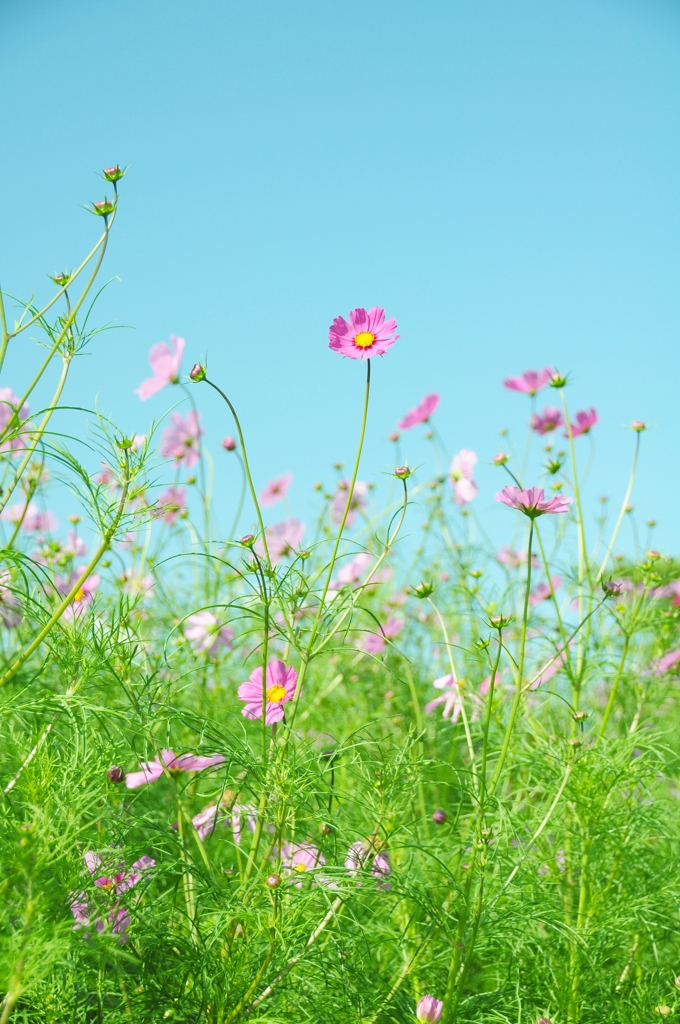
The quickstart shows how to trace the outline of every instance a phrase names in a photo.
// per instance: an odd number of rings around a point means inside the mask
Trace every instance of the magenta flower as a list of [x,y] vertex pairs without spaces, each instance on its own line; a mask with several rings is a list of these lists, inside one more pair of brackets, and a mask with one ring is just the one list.
[[173,426],[165,428],[159,450],[166,458],[175,460],[179,463],[185,465],[188,470],[200,459],[199,441],[204,432],[199,423],[199,414],[193,410],[189,410],[184,419],[180,413],[173,413],[170,418]]
[[442,1015],[443,1009],[443,1002],[430,995],[425,995],[419,1001],[416,1008],[416,1018],[419,1024],[437,1024]]
[[[529,595],[530,604],[537,605],[551,597],[551,592],[550,585],[546,582],[540,582]],[[553,591],[557,591],[562,586],[562,578],[558,574],[550,577],[553,589]]]
[[[598,415],[595,409],[591,407],[590,409],[577,412],[575,416],[575,422],[572,422],[571,427],[572,437],[575,438],[589,432],[593,426],[597,424],[598,420]],[[565,431],[563,436],[568,437],[568,431]]]
[[427,422],[438,406],[440,400],[438,393],[430,393],[423,398],[419,404],[408,412],[399,423],[398,427],[403,430],[409,429],[421,423]]
[[170,772],[189,771],[202,771],[206,769],[223,763],[226,759],[224,755],[217,754],[206,756],[188,754],[176,755],[171,749],[163,749],[160,754],[160,759],[157,755],[152,761],[139,763],[140,771],[128,773],[125,778],[126,788],[134,789],[157,780],[164,775],[164,765]]
[[223,647],[231,648],[234,635],[233,629],[222,623],[211,611],[203,610],[190,615],[186,618],[183,630],[185,636],[195,647],[199,652],[207,654],[211,658],[216,656],[218,651]]
[[[284,719],[283,705],[294,698],[298,676],[295,668],[286,666],[282,660],[275,660],[268,663],[266,673],[266,701],[265,724],[271,725]],[[250,675],[249,680],[239,686],[238,697],[246,703],[242,711],[242,715],[252,720],[261,719],[263,698],[262,667],[258,666]]]
[[[305,524],[292,517],[266,528],[267,545],[271,561],[276,564],[283,558],[294,554],[299,547],[305,532]],[[255,549],[260,556],[264,558],[264,547],[261,536],[255,544]]]
[[264,489],[260,492],[259,499],[261,506],[266,507],[270,507],[285,498],[293,478],[292,472],[289,472],[284,475],[275,479],[268,483]]
[[179,383],[179,369],[185,345],[185,339],[170,334],[172,349],[163,341],[151,347],[149,354],[149,361],[154,375],[145,379],[135,391],[141,400],[146,400],[161,390],[170,383]]
[[186,493],[186,489],[183,487],[172,485],[165,490],[157,499],[156,506],[158,513],[169,525],[173,525],[178,516],[185,511]]
[[[345,525],[351,527],[355,521],[357,512],[363,511],[366,507],[369,488],[367,483],[360,481],[356,481],[352,495]],[[331,501],[331,515],[333,522],[338,524],[341,522],[347,500],[347,492],[351,481],[342,479],[338,483],[338,487]]]
[[11,572],[7,568],[0,571],[0,623],[6,628],[15,628],[20,624],[22,616],[19,610],[21,604],[10,587],[11,581]]
[[403,629],[405,623],[404,619],[400,619],[390,614],[385,624],[379,627],[381,631],[379,634],[370,633],[364,639],[362,644],[363,650],[367,653],[374,655],[382,652],[386,645],[386,639],[394,639]]
[[655,664],[654,669],[654,675],[660,676],[666,673],[680,661],[680,648],[665,653]]
[[535,413],[531,416],[530,423],[531,429],[540,434],[544,435],[553,431],[564,424],[564,422],[561,411],[555,407],[546,406],[541,413]]
[[[326,861],[321,852],[314,845],[307,843],[299,844],[286,842],[279,852],[283,870],[286,877],[293,878],[310,871],[314,871],[317,867],[325,865]],[[297,888],[302,888],[302,880],[300,876],[294,883]]]
[[[106,863],[102,857],[92,851],[87,851],[84,856],[86,866],[91,875],[95,876],[100,869],[112,871],[112,875],[103,875],[93,881],[96,887],[117,897],[137,885],[156,865],[155,860],[147,855],[134,862],[128,872],[124,862],[112,864],[114,858],[110,856]],[[102,917],[97,914],[92,922],[92,913],[85,892],[71,894],[70,908],[75,920],[74,929],[93,924],[98,933],[104,932],[106,925]],[[130,923],[130,917],[126,908],[117,903],[106,917],[113,935],[121,935],[121,941],[126,942],[126,933]]]
[[[84,580],[74,597],[63,613],[63,618],[68,621],[73,621],[81,617],[94,600],[94,595],[100,583],[100,575],[92,574]],[[80,579],[84,567],[80,566],[73,569],[69,575],[55,581],[57,591],[64,596],[69,593],[76,582]]]
[[[0,391],[0,436],[9,435],[7,439],[0,443],[0,451],[17,451],[25,447],[25,440],[19,430],[19,425],[29,417],[29,407],[27,403],[19,407],[20,400],[9,387],[2,387]],[[19,424],[14,419],[14,426],[8,427],[16,414]]]
[[[344,863],[348,874],[355,875],[367,869],[370,862],[371,874],[378,879],[377,888],[389,891],[391,884],[385,880],[391,873],[390,853],[379,851],[375,853],[370,844],[364,841],[357,841],[350,846]],[[356,886],[361,887],[362,882],[358,880]]]
[[521,511],[532,519],[547,513],[554,514],[568,512],[573,498],[557,494],[546,501],[543,488],[532,487],[523,490],[516,486],[508,485],[495,495],[496,500]]
[[503,386],[511,390],[526,393],[532,396],[547,385],[551,380],[553,373],[552,368],[547,367],[540,371],[530,370],[525,371],[521,376],[508,378],[503,381]]
[[469,449],[463,449],[454,456],[450,468],[450,473],[455,503],[460,506],[470,502],[478,495],[478,489],[474,481],[473,475],[474,467],[478,460],[476,453]]
[[392,319],[385,321],[385,311],[379,307],[372,307],[368,312],[362,308],[354,309],[350,314],[349,324],[343,317],[335,318],[329,330],[329,348],[353,359],[370,358],[376,354],[383,355],[399,337],[395,332],[397,328],[396,320]]

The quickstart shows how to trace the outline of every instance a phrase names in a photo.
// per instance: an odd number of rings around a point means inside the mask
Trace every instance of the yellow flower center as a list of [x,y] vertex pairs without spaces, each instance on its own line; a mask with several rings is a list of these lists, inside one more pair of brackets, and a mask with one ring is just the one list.
[[298,863],[294,865],[294,870],[298,872],[304,872],[306,869],[306,865],[303,863],[298,862]]
[[74,602],[78,602],[82,601],[85,597],[85,591],[81,586],[76,593],[73,598]]
[[100,884],[100,888],[108,890],[112,888],[114,883],[111,881],[107,881]]
[[375,342],[375,335],[371,332],[363,331],[356,334],[354,342],[357,347],[364,348],[370,347]]
[[286,691],[283,686],[276,684],[266,689],[266,693],[267,701],[271,703],[279,702],[286,696]]

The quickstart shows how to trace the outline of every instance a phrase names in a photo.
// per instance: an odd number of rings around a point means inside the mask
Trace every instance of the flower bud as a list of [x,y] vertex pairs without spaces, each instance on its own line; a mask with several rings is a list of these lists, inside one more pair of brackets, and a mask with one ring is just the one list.
[[116,765],[111,767],[107,772],[107,775],[110,781],[114,783],[119,783],[123,781],[125,777],[125,773],[122,767]]
[[661,556],[659,551],[654,550],[649,550],[647,553],[647,558],[651,561],[659,560]]
[[620,595],[622,591],[622,587],[621,583],[611,580],[603,581],[602,586],[603,591],[608,595],[612,596],[616,596]]
[[441,1017],[443,1009],[443,1002],[430,995],[425,995],[419,1001],[416,1008],[416,1018],[419,1024],[437,1024]]
[[412,471],[410,470],[408,466],[400,466],[395,468],[394,475],[399,479],[408,479],[410,476]]
[[680,975],[674,979],[674,983],[676,988],[680,989]]
[[552,374],[550,382],[550,386],[554,388],[559,389],[563,388],[566,384],[568,379],[557,371]]
[[443,809],[438,809],[433,812],[432,818],[435,824],[439,825],[443,824],[446,820],[446,814]]
[[246,534],[241,538],[240,543],[247,547],[252,547],[255,542],[255,536],[251,534]]
[[671,1014],[672,1008],[667,1005],[663,1004],[655,1007],[655,1012],[661,1016],[665,1017]]
[[589,717],[589,713],[584,710],[580,710],[574,712],[572,716],[575,721],[580,723],[585,721]]
[[121,169],[119,165],[115,165],[115,166],[103,169],[102,175],[105,180],[109,182],[115,183],[122,179],[126,172],[126,169]]
[[493,456],[493,461],[494,465],[499,466],[505,465],[508,460],[508,456],[502,451]]
[[399,433],[395,431],[396,432],[391,432],[388,436],[388,440],[392,442],[396,442],[400,439],[400,435]]
[[57,286],[61,288],[66,287],[69,283],[71,279],[71,275],[67,272],[63,272],[55,275],[50,278]]
[[227,451],[234,451],[236,448],[236,442],[234,438],[230,436],[226,436],[222,441],[222,447]]
[[545,1017],[542,1017],[537,1020],[536,1024],[552,1024],[552,1023],[549,1018]]
[[631,427],[634,431],[640,433],[646,429],[646,425],[644,421],[638,420],[632,421]]
[[77,525],[81,520],[81,517],[76,514],[73,514],[69,516],[69,523],[70,521],[73,525]]
[[316,491],[321,491],[323,487],[323,485],[320,481],[316,481],[312,488]]
[[332,834],[332,826],[325,822],[320,825],[320,830],[323,835],[327,836]]
[[266,877],[265,883],[269,889],[273,889],[278,888],[281,883],[281,875],[273,873]]
[[498,630],[507,627],[514,619],[514,615],[510,614],[508,615],[498,615],[490,616],[488,622],[491,628]]
[[103,201],[94,202],[92,212],[97,215],[107,217],[112,213],[116,205],[107,199],[101,200]]
[[188,485],[192,485],[196,483],[196,479],[197,479],[195,475],[191,475],[187,477],[187,481],[186,481]]
[[421,581],[416,587],[412,588],[413,595],[419,599],[424,599],[430,596],[434,590],[434,584],[428,581]]
[[206,379],[206,368],[199,363],[195,363],[189,374],[190,378],[195,382],[199,382]]

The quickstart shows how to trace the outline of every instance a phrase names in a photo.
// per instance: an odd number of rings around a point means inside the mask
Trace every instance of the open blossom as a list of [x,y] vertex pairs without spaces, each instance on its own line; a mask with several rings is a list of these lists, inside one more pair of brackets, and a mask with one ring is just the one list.
[[523,490],[513,485],[508,485],[495,495],[496,500],[521,511],[531,518],[547,513],[554,514],[568,512],[573,499],[559,494],[545,500],[544,489],[533,487]]
[[144,599],[151,599],[154,595],[154,578],[150,575],[141,573],[131,567],[127,567],[122,576],[123,588],[123,592],[129,596]]
[[[91,573],[84,581],[76,592],[71,602],[66,608],[63,614],[63,618],[68,621],[72,621],[80,617],[92,603],[100,582],[100,575]],[[81,577],[84,567],[80,566],[73,569],[69,575],[56,581],[56,588],[60,595],[66,596]]]
[[[265,725],[271,725],[284,719],[283,705],[294,697],[297,683],[297,671],[291,666],[286,666],[282,660],[275,660],[268,663],[266,673],[266,687],[265,696],[266,700]],[[259,666],[250,673],[249,680],[240,685],[238,691],[239,698],[246,702],[242,711],[242,715],[252,720],[262,719],[263,691],[262,666]]]
[[174,485],[172,485],[165,490],[156,500],[156,506],[158,513],[169,525],[173,524],[179,515],[185,511],[186,493],[186,488]]
[[84,557],[87,553],[88,548],[83,538],[78,535],[76,529],[71,529],[68,533],[66,542],[63,547],[63,553],[77,558]]
[[189,410],[184,418],[177,411],[170,416],[172,425],[164,430],[161,444],[159,449],[161,454],[167,458],[176,460],[179,464],[184,464],[188,470],[200,459],[200,438],[203,434],[203,430],[200,425],[198,413],[193,410]]
[[[26,402],[19,408],[20,400],[9,387],[1,387],[0,392],[0,439],[7,433],[8,437],[0,442],[0,451],[17,451],[25,447],[25,441],[18,430],[19,424],[25,422],[29,414],[29,407]],[[19,423],[14,419],[16,414]],[[13,426],[8,425],[14,420]]]
[[357,553],[354,557],[339,570],[336,580],[332,582],[331,586],[336,589],[343,585],[347,585],[359,582],[363,576],[365,571],[374,560],[370,552],[362,551]]
[[[365,870],[370,866],[372,875],[379,880],[377,884],[379,889],[390,890],[390,883],[385,880],[391,873],[390,855],[385,851],[374,852],[370,844],[364,841],[357,841],[350,846],[345,861],[345,867],[348,872],[353,875]],[[361,880],[356,885],[361,886]]]
[[564,424],[564,422],[561,411],[555,407],[546,406],[541,413],[535,413],[531,416],[530,423],[531,429],[540,434],[543,435],[553,431]]
[[[86,866],[93,878],[100,870],[111,871],[109,875],[104,874],[95,878],[94,885],[103,892],[110,894],[114,899],[135,886],[156,866],[155,860],[146,855],[134,862],[128,871],[124,862],[115,863],[115,853],[105,859],[92,851],[87,851],[84,856]],[[92,925],[99,934],[107,928],[104,920],[96,911],[91,910],[87,895],[83,892],[71,894],[70,908],[75,920],[74,929]],[[121,936],[121,941],[126,942],[126,933],[130,923],[130,917],[126,908],[117,903],[106,917],[112,934]]]
[[423,398],[419,404],[408,412],[398,424],[399,428],[403,430],[409,429],[423,422],[427,422],[438,406],[440,400],[438,393],[430,393]]
[[474,467],[478,460],[476,453],[469,449],[463,449],[453,457],[450,468],[450,473],[453,490],[454,501],[458,505],[463,505],[472,501],[478,495],[478,489],[473,477]]
[[[276,564],[283,558],[294,554],[299,548],[306,529],[305,524],[296,518],[292,518],[276,523],[266,528],[267,545],[271,562]],[[255,544],[255,551],[264,558],[264,547],[261,536]]]
[[234,636],[233,630],[222,622],[211,612],[207,610],[201,610],[187,617],[183,629],[185,637],[195,646],[197,650],[211,657],[215,657],[218,651],[223,647],[230,647]]
[[[593,426],[597,424],[598,420],[598,415],[595,409],[591,407],[590,409],[580,411],[575,414],[574,422],[571,423],[571,429],[572,437],[575,438],[589,432]],[[564,436],[568,437],[568,431],[564,430]]]
[[461,685],[456,682],[451,674],[435,679],[433,685],[438,689],[443,690],[442,694],[426,704],[424,710],[428,715],[439,705],[443,704],[442,718],[451,718],[453,725],[457,723],[461,710]]
[[668,652],[658,659],[654,666],[654,674],[660,676],[667,672],[680,662],[680,648]]
[[10,586],[11,582],[11,574],[9,569],[4,569],[0,571],[0,623],[6,628],[15,628],[20,624],[21,620],[20,603]]
[[[354,486],[345,525],[351,527],[355,521],[357,512],[363,511],[366,507],[369,488],[367,483],[357,480]],[[351,482],[343,479],[339,481],[337,489],[331,501],[331,516],[334,523],[341,523],[347,501],[347,493]]]
[[443,1002],[430,995],[425,995],[419,1001],[416,1008],[416,1018],[419,1024],[437,1024],[442,1015],[443,1009]]
[[[314,871],[317,867],[325,865],[326,861],[322,854],[316,847],[309,843],[298,844],[294,843],[286,843],[281,848],[279,852],[283,871],[285,876],[291,878],[302,875],[307,872]],[[302,879],[298,877],[294,883],[297,888],[302,888]]]
[[178,756],[171,749],[163,749],[152,761],[139,763],[140,771],[127,773],[125,780],[127,788],[134,789],[157,780],[163,776],[166,769],[170,771],[202,771],[206,769],[223,763],[226,759],[224,755],[217,754],[205,756],[186,753]]
[[353,359],[367,359],[377,354],[382,356],[399,337],[396,333],[397,324],[395,319],[385,320],[384,310],[379,307],[372,307],[368,312],[363,308],[354,309],[350,314],[349,324],[342,316],[335,318],[329,330],[329,348]]
[[179,369],[185,345],[185,339],[170,334],[171,349],[166,342],[161,342],[153,346],[149,353],[149,362],[153,371],[153,375],[142,382],[135,392],[142,401],[146,400],[161,390],[167,385],[179,382]]
[[292,472],[289,472],[269,482],[259,495],[260,505],[264,507],[270,507],[285,498],[293,478]]
[[380,626],[380,633],[370,633],[363,638],[362,647],[365,652],[374,655],[382,652],[386,645],[386,639],[394,639],[402,630],[405,624],[404,620],[391,615],[390,614],[385,624]]
[[[542,581],[532,591],[529,596],[530,604],[537,605],[551,597],[551,590],[550,585],[546,582]],[[550,577],[552,585],[553,591],[557,591],[562,586],[562,578],[558,574]]]
[[[527,551],[514,551],[511,546],[505,546],[496,553],[496,557],[497,561],[508,569],[514,569],[526,564],[527,560]],[[532,554],[531,562],[533,570],[540,568],[540,559],[534,554]]]
[[547,367],[540,371],[528,370],[519,376],[508,378],[503,381],[503,386],[508,389],[528,394],[532,396],[549,384],[553,374],[552,368]]
[[27,506],[23,502],[19,502],[5,508],[0,515],[0,519],[15,524],[21,520],[21,530],[27,532],[51,532],[58,528],[59,522],[51,511],[42,512],[32,500]]

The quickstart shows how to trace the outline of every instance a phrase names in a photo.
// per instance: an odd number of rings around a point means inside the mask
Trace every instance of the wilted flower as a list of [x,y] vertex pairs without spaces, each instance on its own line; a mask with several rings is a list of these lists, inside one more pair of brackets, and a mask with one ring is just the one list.
[[438,393],[430,393],[423,398],[419,404],[408,412],[398,424],[399,428],[403,430],[409,429],[423,422],[427,422],[438,406],[440,400]]
[[[297,671],[291,666],[286,666],[282,660],[275,660],[268,663],[266,673],[266,687],[265,696],[266,700],[265,725],[271,725],[284,719],[283,705],[294,697],[297,683]],[[250,673],[249,680],[239,685],[238,697],[246,703],[241,713],[246,717],[253,720],[261,719],[263,712],[263,697],[262,666],[259,666]]]
[[176,755],[171,749],[164,749],[152,761],[139,763],[140,771],[128,773],[126,777],[126,788],[134,789],[157,780],[163,776],[166,768],[170,772],[185,771],[201,771],[222,763],[226,760],[225,756],[218,754],[206,756],[189,754]]
[[[575,421],[571,425],[571,429],[572,437],[575,438],[589,432],[593,426],[597,424],[598,420],[598,414],[594,408],[577,412],[575,416]],[[564,436],[569,437],[568,431],[564,431]]]
[[476,453],[469,449],[463,449],[453,457],[450,468],[450,474],[453,488],[454,500],[457,505],[463,505],[472,501],[478,495],[478,489],[474,481],[473,475],[474,467],[478,460]]
[[503,381],[503,386],[511,390],[526,393],[533,396],[540,390],[550,383],[553,373],[553,369],[547,367],[540,371],[530,370],[525,371],[521,376],[509,378]]
[[[276,564],[284,557],[292,555],[298,550],[305,532],[305,524],[292,517],[286,520],[276,523],[266,528],[267,545],[271,561]],[[255,549],[260,556],[264,558],[264,546],[261,537],[255,542]]]
[[542,413],[534,413],[530,420],[531,429],[542,435],[549,433],[562,426],[564,422],[561,411],[557,408],[548,406],[543,409]]
[[223,647],[230,647],[234,636],[233,629],[222,623],[211,611],[203,610],[190,615],[186,618],[183,630],[185,637],[201,652],[206,654],[210,657],[215,657],[218,651]]
[[523,490],[516,486],[505,486],[502,491],[496,494],[495,499],[511,507],[518,509],[531,518],[535,518],[546,513],[554,514],[568,512],[573,499],[558,494],[546,501],[543,488],[532,487]]
[[[353,490],[346,521],[346,525],[351,527],[355,521],[356,513],[365,509],[367,504],[368,484],[361,481],[356,481]],[[347,492],[351,482],[347,480],[340,480],[336,491],[331,501],[331,516],[334,522],[339,524],[341,522],[347,500]]]
[[165,428],[160,449],[160,453],[169,459],[173,459],[189,468],[200,459],[199,442],[204,430],[200,427],[198,413],[193,410],[189,410],[184,418],[177,412],[170,415],[173,426]]
[[260,492],[259,497],[260,505],[264,507],[270,507],[285,498],[293,478],[292,472],[288,472],[280,477],[276,478],[268,483],[264,489]]
[[425,995],[419,1001],[416,1008],[416,1018],[419,1024],[437,1024],[442,1015],[443,1007],[443,1002],[430,995]]
[[370,358],[376,354],[383,355],[399,336],[394,333],[397,329],[396,319],[385,320],[384,310],[379,307],[372,307],[368,312],[362,308],[354,309],[350,314],[349,324],[343,317],[335,318],[329,330],[329,348],[353,359]]

